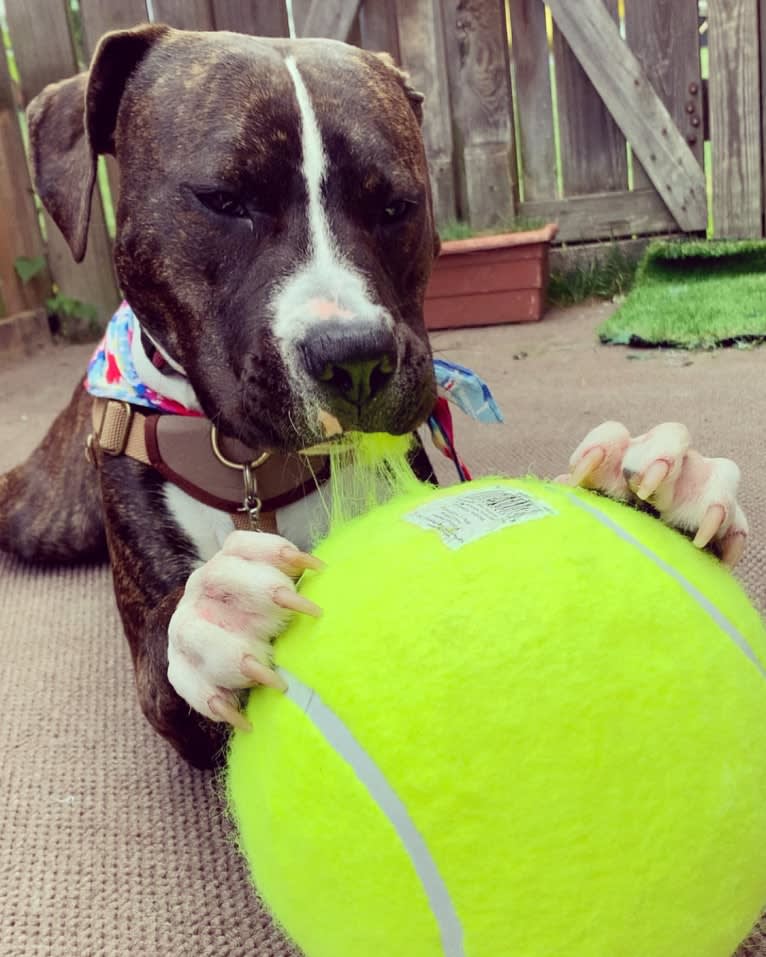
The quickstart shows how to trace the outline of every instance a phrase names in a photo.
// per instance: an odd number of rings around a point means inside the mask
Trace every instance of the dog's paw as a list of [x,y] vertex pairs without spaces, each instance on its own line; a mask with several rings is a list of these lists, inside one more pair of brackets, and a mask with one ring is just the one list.
[[721,458],[706,458],[692,448],[688,430],[681,423],[664,423],[634,439],[621,423],[607,422],[592,430],[571,456],[569,473],[557,479],[568,484],[597,490],[622,501],[643,501],[652,506],[666,523],[691,534],[697,547],[712,546],[726,563],[734,566],[742,556],[748,531],[747,521],[737,501],[741,471],[732,460]]
[[295,611],[316,616],[322,613],[315,604],[296,592],[295,582],[305,569],[322,569],[321,561],[300,551],[281,536],[257,532],[236,531],[228,536],[220,552],[190,575],[168,627],[168,678],[173,688],[192,708],[214,721],[223,721],[247,731],[250,725],[240,711],[238,691],[261,683],[284,691],[284,682],[272,668],[272,642]]

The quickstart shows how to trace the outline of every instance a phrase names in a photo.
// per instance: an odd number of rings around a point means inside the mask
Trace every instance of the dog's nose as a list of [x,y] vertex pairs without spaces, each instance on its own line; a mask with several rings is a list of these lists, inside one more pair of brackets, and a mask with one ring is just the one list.
[[300,345],[306,367],[311,377],[335,398],[343,400],[360,408],[369,402],[385,388],[396,370],[396,345],[392,332],[383,326],[350,328],[348,323],[325,323],[309,332]]

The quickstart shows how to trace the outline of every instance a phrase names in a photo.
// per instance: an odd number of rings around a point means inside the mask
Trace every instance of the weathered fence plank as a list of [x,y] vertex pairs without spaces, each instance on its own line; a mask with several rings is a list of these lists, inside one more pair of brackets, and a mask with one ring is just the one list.
[[[372,50],[388,50],[426,95],[424,129],[438,221],[443,224],[460,213],[475,227],[490,227],[509,218],[514,210],[522,216],[558,220],[563,243],[705,229],[707,218],[703,158],[704,121],[699,63],[696,0],[624,0],[627,46],[614,23],[618,0],[547,0],[553,14],[564,199],[558,199],[549,49],[543,0],[292,0],[297,33],[343,37]],[[710,104],[714,174],[714,220],[718,236],[762,235],[766,203],[762,159],[766,152],[766,98],[759,100],[766,78],[766,0],[710,0]],[[22,287],[10,266],[19,255],[35,255],[41,241],[24,174],[19,131],[5,95],[0,61],[0,210],[11,212],[0,225],[0,280],[7,310],[40,301],[33,285]],[[68,0],[6,0],[10,29],[16,48],[25,103],[48,83],[77,70],[67,20]],[[225,29],[276,37],[287,33],[287,7],[281,0],[153,0],[154,19],[192,29]],[[109,309],[117,299],[99,195],[95,196],[88,256],[83,266],[75,266],[58,230],[48,221],[51,272],[65,294]],[[102,33],[146,20],[146,0],[80,0],[85,52],[90,55]],[[515,142],[504,7],[510,11],[515,96],[520,138]],[[625,137],[634,151],[634,190],[627,190]],[[523,203],[514,187],[518,151]],[[118,181],[110,169],[114,196]]]
[[0,50],[0,209],[3,213],[0,217],[0,317],[5,317],[41,305],[50,289],[50,277],[46,268],[38,277],[24,284],[16,271],[15,262],[21,257],[33,259],[44,255],[44,245],[38,222],[21,132],[18,124],[12,86],[4,53]]
[[516,88],[516,105],[519,119],[520,135],[517,145],[521,158],[523,196],[526,200],[551,199],[557,195],[557,178],[550,76],[550,55],[546,31],[545,8],[541,0],[510,0],[512,44],[511,50]]
[[[563,188],[565,195],[587,194],[599,190],[620,190],[627,188],[627,156],[625,139],[566,39],[561,28],[556,28],[553,39]],[[599,5],[617,19],[618,0],[598,0]]]
[[636,58],[621,38],[616,25],[600,0],[581,0],[574,6],[564,0],[547,0],[553,17],[598,92],[682,229],[688,231],[705,230],[707,222],[706,188],[704,174],[664,105],[653,90]]
[[49,83],[74,74],[77,69],[63,3],[56,4],[53,8],[42,0],[6,0],[6,11],[8,25],[17,65],[19,69],[22,100],[25,105]]
[[446,59],[448,71],[455,143],[462,160],[463,214],[473,228],[482,229],[507,224],[514,216],[515,156],[513,142],[512,107],[504,1],[500,0],[443,0]]
[[[654,90],[665,105],[698,162],[702,166],[704,150],[703,118],[698,27],[698,0],[673,0],[672,5],[665,0],[627,0],[625,7],[626,38],[630,48],[636,56]],[[634,158],[634,188],[649,186],[651,182],[639,161]]]
[[[766,235],[766,0],[758,0],[759,24],[759,38],[761,54],[760,58],[761,70],[760,78],[761,86],[761,149],[762,161],[761,184],[762,206],[762,235]],[[706,95],[705,99],[706,105],[709,99]],[[709,112],[708,110],[707,121],[709,125]]]
[[245,33],[259,36],[284,37],[288,36],[288,24],[286,3],[281,0],[251,0],[247,2],[240,0],[212,0],[213,19],[216,29]]
[[154,21],[183,29],[207,31],[215,28],[210,0],[153,0],[154,14]]
[[362,47],[361,32],[360,27],[359,14],[354,19],[350,28],[345,42],[358,47]]
[[457,214],[449,90],[445,60],[442,24],[438,0],[397,0],[396,6],[399,29],[399,42],[402,64],[411,76],[414,86],[425,94],[423,133],[428,156],[434,200],[434,209],[437,222],[442,224],[456,218]]
[[376,52],[384,51],[389,53],[399,63],[401,58],[394,0],[364,0],[359,11],[359,21],[361,45],[366,49]]
[[[26,105],[45,85],[77,73],[77,67],[70,38],[64,3],[52,4],[44,0],[6,0],[6,11],[10,33],[20,77],[23,100]],[[88,235],[88,250],[82,263],[76,264],[61,233],[46,213],[47,245],[52,276],[64,295],[95,306],[102,320],[110,315],[119,300],[113,270],[110,244],[105,225],[100,194],[96,188],[93,195],[91,223]]]
[[[84,51],[89,61],[92,56],[99,41],[104,34],[112,30],[127,29],[148,20],[145,0],[122,0],[119,4],[111,0],[80,0],[80,10],[83,28]],[[116,205],[119,194],[119,170],[113,157],[109,156],[105,159],[112,199]]]
[[86,55],[90,58],[103,34],[111,30],[126,29],[148,20],[145,0],[120,0],[119,4],[111,0],[80,0],[80,11],[83,28],[83,36]]
[[678,229],[675,219],[653,187],[631,191],[596,193],[588,195],[561,199],[527,201],[519,205],[520,216],[531,219],[539,219],[559,223],[558,242],[580,242],[597,239],[646,234],[674,232]]
[[312,0],[292,0],[292,16],[295,29],[295,36],[300,37],[305,36],[304,29],[309,12],[312,4]]
[[762,226],[761,149],[761,117],[757,7],[757,0],[709,0],[709,94],[713,176],[713,226],[716,237],[752,237],[761,235]]
[[305,16],[302,20],[300,30],[296,19],[296,27],[300,36],[313,37],[327,37],[345,41],[349,36],[350,31],[359,10],[360,0],[313,0]]

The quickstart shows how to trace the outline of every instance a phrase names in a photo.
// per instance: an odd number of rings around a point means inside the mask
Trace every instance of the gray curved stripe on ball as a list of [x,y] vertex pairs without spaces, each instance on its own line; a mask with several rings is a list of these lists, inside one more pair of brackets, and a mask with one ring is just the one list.
[[463,942],[463,929],[446,885],[426,844],[404,805],[374,761],[339,717],[324,703],[319,695],[287,670],[279,668],[279,672],[289,685],[285,696],[301,709],[337,755],[349,764],[372,798],[393,826],[419,877],[438,925],[445,957],[466,957]]
[[745,637],[721,612],[715,605],[676,569],[605,514],[598,509],[571,493],[566,493],[570,501],[579,508],[587,512],[625,541],[634,547],[679,584],[686,592],[730,638],[756,667],[762,676],[766,678],[766,670]]

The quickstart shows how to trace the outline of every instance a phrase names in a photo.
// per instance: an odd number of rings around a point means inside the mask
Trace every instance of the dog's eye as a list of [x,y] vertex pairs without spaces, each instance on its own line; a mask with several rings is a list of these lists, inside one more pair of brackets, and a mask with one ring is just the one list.
[[222,190],[216,191],[200,191],[196,193],[197,198],[206,208],[217,214],[232,218],[249,218],[249,213],[245,206],[237,199],[236,195]]
[[383,221],[384,225],[394,224],[401,221],[408,216],[417,204],[411,200],[403,199],[391,200],[384,208],[383,213]]

